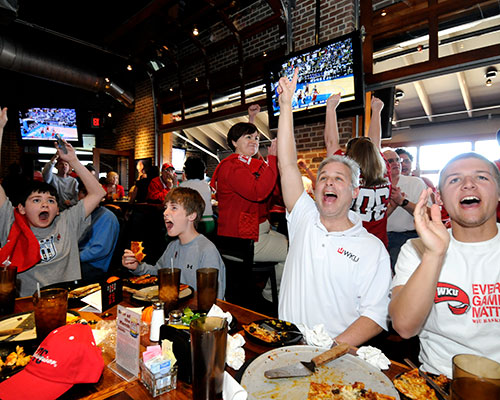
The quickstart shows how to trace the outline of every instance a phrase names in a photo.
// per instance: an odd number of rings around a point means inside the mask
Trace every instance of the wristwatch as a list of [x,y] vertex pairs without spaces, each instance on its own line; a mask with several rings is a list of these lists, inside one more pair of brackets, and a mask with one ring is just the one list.
[[408,205],[409,201],[409,200],[405,198],[401,204],[400,206],[404,208],[404,207]]

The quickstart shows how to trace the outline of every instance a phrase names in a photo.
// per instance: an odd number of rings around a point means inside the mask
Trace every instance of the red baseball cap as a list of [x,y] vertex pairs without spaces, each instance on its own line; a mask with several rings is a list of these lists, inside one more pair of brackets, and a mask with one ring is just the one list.
[[92,331],[88,325],[79,324],[63,326],[52,331],[39,346],[26,367],[20,372],[0,384],[0,398],[4,400],[32,399],[43,400],[49,400],[57,398],[71,388],[74,384],[83,383],[94,383],[98,381],[102,373],[104,365],[100,349],[96,346]]
[[172,164],[167,162],[166,164],[165,162],[162,166],[162,169],[161,170],[163,171],[170,168],[173,169],[175,169],[173,165]]

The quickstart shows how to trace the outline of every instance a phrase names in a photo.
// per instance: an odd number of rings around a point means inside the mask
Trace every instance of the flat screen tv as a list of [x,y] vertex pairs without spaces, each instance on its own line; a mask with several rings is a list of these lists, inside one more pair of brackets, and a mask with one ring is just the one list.
[[362,52],[360,31],[353,32],[315,46],[288,55],[268,64],[266,70],[266,85],[269,122],[271,128],[276,128],[280,110],[277,91],[278,81],[281,76],[288,76],[291,80],[295,67],[299,68],[298,82],[292,105],[294,120],[299,121],[317,120],[324,117],[326,102],[331,94],[338,93],[342,94],[341,102],[337,109],[337,114],[341,117],[350,116],[363,113],[364,107],[364,83],[362,67]]
[[82,146],[82,135],[78,128],[78,122],[77,111],[75,108],[53,107],[32,107],[19,110],[19,133],[18,138],[21,145],[26,146],[44,146],[53,147],[53,144],[56,139],[55,135],[58,134],[66,141],[74,146]]

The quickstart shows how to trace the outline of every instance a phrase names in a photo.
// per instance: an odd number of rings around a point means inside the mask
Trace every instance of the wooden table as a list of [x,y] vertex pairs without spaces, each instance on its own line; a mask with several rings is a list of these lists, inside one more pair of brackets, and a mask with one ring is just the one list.
[[[60,398],[64,400],[83,399],[108,399],[119,400],[142,399],[153,399],[139,379],[127,383],[106,366],[100,380],[95,384],[77,384]],[[237,320],[237,331],[243,334],[241,325],[249,323],[267,317],[261,314],[218,299],[217,305],[225,311],[229,311]],[[178,380],[177,389],[161,395],[157,399],[187,400],[192,398],[191,386]],[[246,360],[250,360],[271,349],[248,341],[245,345]],[[116,306],[102,314],[96,314],[84,312],[79,312],[85,320],[111,320],[116,318]],[[15,313],[33,310],[31,297],[16,300]],[[408,370],[406,366],[393,361],[389,370],[383,372],[391,379],[399,373]],[[196,309],[196,295],[181,303],[179,308],[190,306]],[[138,306],[130,300],[129,294],[124,292],[124,299],[121,304],[125,306]],[[106,365],[112,361],[112,357],[104,351],[103,356]],[[234,376],[237,372],[226,366],[227,371]],[[143,344],[148,346],[148,339],[143,339]]]

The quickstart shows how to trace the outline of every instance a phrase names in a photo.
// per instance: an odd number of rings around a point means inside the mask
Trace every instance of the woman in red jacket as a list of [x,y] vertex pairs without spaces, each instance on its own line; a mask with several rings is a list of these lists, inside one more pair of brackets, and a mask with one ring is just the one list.
[[[234,125],[228,133],[227,140],[229,147],[235,152],[220,162],[215,171],[210,184],[216,192],[216,198],[218,202],[218,235],[250,239],[255,240],[254,261],[275,261],[282,264],[286,258],[287,248],[287,240],[285,236],[270,229],[268,218],[269,210],[269,202],[277,187],[277,180],[278,176],[276,152],[276,140],[272,141],[268,151],[267,161],[254,157],[259,149],[259,132],[254,124],[241,122]],[[277,264],[276,269],[277,281],[280,282],[283,265]],[[270,301],[270,291],[266,290],[262,293],[266,299]]]

